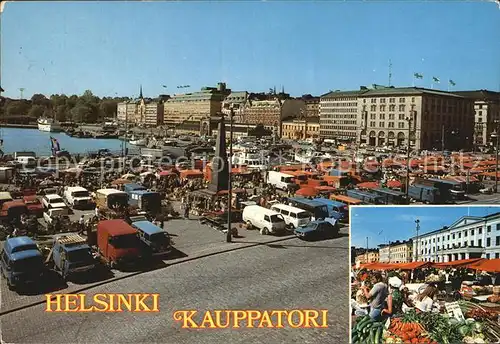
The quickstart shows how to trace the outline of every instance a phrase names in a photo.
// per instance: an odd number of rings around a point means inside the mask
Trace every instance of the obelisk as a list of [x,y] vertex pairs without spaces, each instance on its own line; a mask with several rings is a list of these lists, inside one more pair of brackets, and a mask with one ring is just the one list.
[[212,161],[211,167],[212,171],[211,176],[211,182],[208,187],[209,191],[218,192],[224,190],[228,190],[229,178],[229,167],[227,154],[226,147],[226,134],[224,116],[222,115],[221,119],[218,126],[218,133],[217,137],[215,157]]

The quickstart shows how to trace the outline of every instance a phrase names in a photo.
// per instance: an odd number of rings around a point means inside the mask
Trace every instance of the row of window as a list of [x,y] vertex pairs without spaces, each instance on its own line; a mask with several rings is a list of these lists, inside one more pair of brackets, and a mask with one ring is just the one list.
[[[477,244],[477,246],[475,246],[475,242],[474,240],[470,240],[470,242],[464,241],[462,243],[456,244],[449,244],[430,248],[426,248],[421,250],[421,254],[434,253],[437,251],[456,248],[461,247],[468,247],[466,246],[475,247],[483,247],[483,243],[482,239],[478,239]],[[487,239],[486,237],[486,247],[491,247],[492,245],[492,238],[488,237]],[[500,246],[500,236],[495,237],[495,246]]]
[[[389,111],[395,111],[396,107],[396,105],[389,105]],[[379,108],[380,111],[386,111],[386,105],[380,105]],[[400,111],[405,111],[405,105],[403,104],[401,106],[400,104],[398,108],[399,110]],[[375,105],[371,105],[370,108],[371,111],[375,111],[377,110],[377,106]]]
[[321,102],[321,108],[326,107],[357,107],[358,103],[356,102],[335,102],[323,101],[325,102]]
[[331,119],[335,118],[340,119],[349,119],[349,118],[353,119],[357,119],[357,116],[355,115],[322,115],[321,118],[321,120],[330,118]]
[[[380,97],[379,102],[383,104],[386,103],[386,98],[381,98]],[[396,98],[389,98],[389,103],[394,103],[396,102]],[[404,98],[399,98],[399,103],[405,103],[406,99]],[[377,98],[371,98],[371,103],[377,103]],[[411,100],[412,103],[416,102],[415,101],[415,97],[412,97]],[[366,103],[366,99],[363,99],[363,103]]]
[[[387,128],[396,128],[395,123],[396,122],[388,122]],[[405,122],[398,122],[398,124],[397,128],[401,129],[405,128]],[[369,127],[376,127],[376,122],[374,121],[370,121],[369,123]],[[378,127],[383,128],[385,128],[385,122],[379,122],[379,123]]]
[[[468,237],[467,236],[470,231],[470,236],[475,235],[475,230],[480,236],[483,232],[483,227],[478,227],[473,229],[467,230],[462,231],[464,232],[456,232],[451,234],[445,235],[442,237],[437,237],[437,242],[440,242],[440,240],[442,238],[444,243],[445,240],[454,240],[456,237],[456,234],[458,234],[457,237],[461,238],[463,233],[463,237]],[[487,233],[491,233],[492,229],[492,225],[488,225],[486,229]],[[431,244],[431,239],[423,241],[424,245]],[[500,231],[500,223],[498,223],[494,226],[496,227],[496,231]],[[432,238],[432,243],[436,243],[436,238]]]
[[[405,120],[405,114],[399,114],[398,116],[398,120]],[[395,120],[395,114],[388,114],[388,119],[391,120]],[[385,120],[385,114],[379,114],[379,119],[381,120]],[[370,113],[370,119],[376,119],[376,114],[372,113]]]
[[322,108],[320,112],[321,114],[321,115],[329,113],[356,113],[358,112],[357,108],[326,108],[328,109]]
[[[353,135],[352,136],[355,136],[356,134],[357,127],[355,126],[350,126],[352,127],[346,126],[341,126],[327,125],[329,126],[324,126],[320,129],[324,131],[329,130],[334,130],[353,131]],[[344,135],[347,135],[351,136],[349,132],[345,132]]]

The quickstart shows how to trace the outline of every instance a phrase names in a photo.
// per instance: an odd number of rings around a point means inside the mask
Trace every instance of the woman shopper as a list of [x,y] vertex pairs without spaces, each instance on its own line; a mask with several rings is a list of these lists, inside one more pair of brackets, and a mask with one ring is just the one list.
[[431,312],[438,290],[436,286],[431,284],[429,284],[423,292],[417,296],[415,302],[415,306],[417,310],[417,312]]
[[400,289],[402,282],[398,277],[394,276],[395,277],[390,277],[388,282],[389,286],[389,294],[387,298],[387,302],[386,306],[381,313],[382,317],[390,317],[396,314],[401,314],[404,300],[403,295]]
[[367,286],[363,286],[363,290],[366,298],[370,301],[370,312],[369,314],[372,319],[377,320],[381,320],[382,311],[385,307],[386,299],[388,295],[388,287],[383,281],[382,275],[378,272],[376,272],[373,277],[373,281],[374,285],[369,292]]

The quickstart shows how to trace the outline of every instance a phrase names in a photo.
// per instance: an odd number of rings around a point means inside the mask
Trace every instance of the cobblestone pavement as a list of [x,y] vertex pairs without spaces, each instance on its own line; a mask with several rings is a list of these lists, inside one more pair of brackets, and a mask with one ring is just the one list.
[[[45,313],[45,303],[2,316],[1,320],[3,340],[10,343],[180,343],[267,343],[348,343],[348,239],[345,228],[341,237],[313,242],[305,242],[295,238],[274,244],[261,245],[186,262],[106,284],[87,291],[90,296],[96,293],[160,293],[160,313]],[[173,320],[173,311],[181,309],[192,309],[202,311],[218,309],[256,309],[263,310],[292,308],[313,309],[328,309],[328,329],[274,329],[198,330],[180,329],[181,325]],[[248,236],[245,241],[254,240]]]
[[[207,226],[199,224],[198,220],[189,220],[179,219],[167,222],[167,230],[172,236],[174,242],[175,252],[156,264],[158,268],[177,263],[205,255],[215,254],[226,250],[235,249],[255,244],[273,241],[282,238],[273,236],[262,236],[256,231],[245,230],[240,233],[241,237],[233,239],[233,243],[225,243],[225,234]],[[134,271],[130,272],[123,272],[114,270],[112,273],[105,272],[98,276],[93,276],[93,281],[73,282],[64,282],[55,274],[51,274],[50,279],[54,282],[47,286],[38,290],[18,293],[18,292],[8,290],[5,279],[1,278],[0,287],[1,306],[0,311],[1,313],[20,307],[45,300],[44,293],[66,293],[75,292],[80,289],[103,283],[109,279],[125,277],[134,274]],[[347,227],[342,231],[347,234]],[[281,237],[285,239],[288,237]]]

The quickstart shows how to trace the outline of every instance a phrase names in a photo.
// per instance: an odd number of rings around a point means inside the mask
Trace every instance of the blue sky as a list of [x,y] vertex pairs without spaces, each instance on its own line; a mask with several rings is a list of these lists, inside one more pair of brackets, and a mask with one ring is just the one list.
[[485,216],[493,213],[500,212],[500,206],[458,207],[460,206],[431,206],[421,207],[411,206],[409,207],[353,207],[351,211],[351,246],[362,247],[366,247],[366,238],[368,235],[368,247],[373,248],[380,244],[398,240],[406,240],[416,235],[416,227],[415,220],[420,219],[420,234],[426,233],[450,225],[463,216]]
[[2,85],[8,97],[19,97],[19,88],[25,87],[25,98],[35,93],[53,93],[80,94],[89,88],[98,96],[137,96],[141,82],[146,96],[155,96],[161,93],[178,93],[177,85],[192,85],[191,91],[224,80],[232,90],[266,91],[274,86],[296,95],[307,93],[319,95],[334,89],[356,89],[361,85],[388,84],[388,60],[392,60],[392,85],[411,87],[413,72],[424,74],[424,80],[416,82],[417,86],[430,87],[432,76],[440,77],[442,84],[434,86],[445,89],[450,78],[457,83],[456,89],[500,89],[500,11],[495,3],[476,1],[439,1],[332,2],[295,1],[281,2],[271,1],[232,2],[25,2],[7,3],[2,18]]

